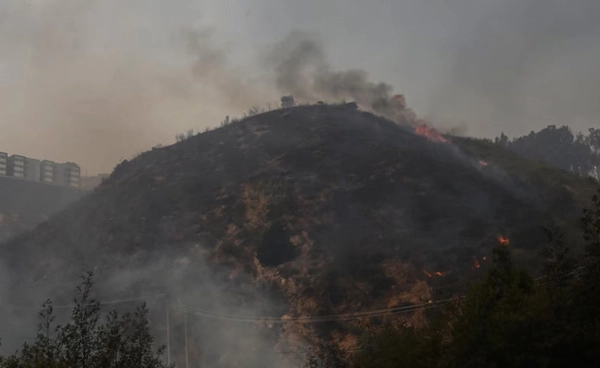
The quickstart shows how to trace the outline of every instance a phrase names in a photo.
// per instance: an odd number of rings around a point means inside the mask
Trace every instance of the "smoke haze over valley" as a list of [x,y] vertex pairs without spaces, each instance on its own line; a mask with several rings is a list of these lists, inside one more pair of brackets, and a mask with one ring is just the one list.
[[599,28],[600,3],[592,0],[559,1],[527,0],[476,1],[472,0],[382,1],[375,6],[360,1],[306,1],[302,2],[256,1],[142,1],[6,0],[0,8],[0,150],[61,161],[74,160],[91,173],[108,172],[118,162],[155,145],[172,142],[175,133],[217,125],[226,115],[239,116],[252,105],[277,104],[280,94],[293,92],[308,99],[343,99],[343,87],[355,88],[360,83],[370,94],[404,93],[412,110],[443,128],[463,127],[469,135],[494,136],[503,131],[510,135],[520,135],[550,124],[568,124],[577,131],[597,125],[599,87],[596,70],[600,59]]
[[[430,345],[402,339],[403,350],[416,345],[419,355],[435,344],[441,362],[450,366],[487,366],[459,362],[480,356],[468,350],[481,344],[481,357],[501,360],[522,349],[545,358],[561,351],[562,338],[591,352],[600,351],[600,309],[600,198],[594,197],[600,178],[600,1],[596,0],[324,0],[289,1],[265,0],[3,0],[0,5],[0,316],[0,368],[14,368],[4,357],[35,338],[36,314],[42,301],[52,298],[60,325],[87,311],[77,307],[71,315],[72,292],[83,272],[94,271],[93,296],[123,312],[143,299],[151,310],[137,331],[127,319],[91,339],[101,362],[129,357],[127,342],[144,351],[143,368],[164,368],[163,361],[182,367],[306,367],[308,350],[360,357],[381,327],[410,327]],[[54,334],[72,345],[59,342],[52,358],[46,345],[32,354],[70,362],[59,366],[109,367],[101,364],[75,364],[88,331]],[[145,360],[163,342],[169,347],[155,366]],[[390,366],[402,366],[395,342]],[[337,367],[369,368],[376,363],[367,364]],[[460,314],[473,305],[477,312]],[[575,348],[571,355],[588,357]]]

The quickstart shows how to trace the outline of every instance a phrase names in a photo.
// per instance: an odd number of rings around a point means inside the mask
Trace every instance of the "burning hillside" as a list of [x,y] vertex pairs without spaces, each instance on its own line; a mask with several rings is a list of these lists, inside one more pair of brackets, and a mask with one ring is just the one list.
[[[510,234],[511,245],[544,243],[543,227],[562,215],[561,221],[570,221],[579,208],[574,193],[521,175],[518,180],[485,172],[476,164],[481,159],[496,163],[520,162],[518,158],[507,160],[503,149],[454,138],[448,145],[449,139],[427,127],[405,127],[376,116],[345,107],[320,105],[295,107],[258,115],[164,148],[152,150],[121,164],[93,193],[29,233],[2,246],[0,256],[12,269],[12,288],[5,299],[36,303],[71,287],[74,276],[85,270],[96,270],[102,296],[109,299],[166,292],[172,300],[194,306],[197,319],[191,321],[198,355],[208,364],[219,358],[214,351],[236,354],[248,347],[228,343],[233,336],[267,340],[281,347],[324,338],[349,344],[352,321],[331,321],[326,328],[317,323],[282,323],[283,316],[292,321],[301,316],[337,315],[417,304],[436,297],[435,283],[443,282],[451,286],[482,263],[499,234]],[[569,175],[563,181],[583,194],[594,185]],[[258,316],[273,317],[251,326],[239,323]],[[538,250],[525,247],[521,253],[535,256]],[[544,200],[559,196],[561,201]]]
[[415,133],[423,136],[434,142],[446,143],[450,141],[445,137],[436,130],[433,128],[428,127],[426,124],[422,124],[415,127]]

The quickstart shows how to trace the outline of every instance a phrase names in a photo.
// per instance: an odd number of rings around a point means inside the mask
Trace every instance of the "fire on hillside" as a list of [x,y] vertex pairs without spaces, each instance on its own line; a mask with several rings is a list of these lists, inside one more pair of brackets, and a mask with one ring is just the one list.
[[439,143],[447,143],[450,141],[449,140],[436,130],[433,128],[428,127],[426,124],[422,124],[416,127],[415,128],[415,133],[417,134],[425,137],[431,141]]

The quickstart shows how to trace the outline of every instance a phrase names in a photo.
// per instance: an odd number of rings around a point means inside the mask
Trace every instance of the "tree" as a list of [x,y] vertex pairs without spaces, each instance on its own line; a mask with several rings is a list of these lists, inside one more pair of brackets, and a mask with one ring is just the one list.
[[350,368],[350,359],[347,353],[341,349],[335,344],[326,342],[319,345],[315,350],[310,353],[306,364],[306,368]]
[[543,248],[542,253],[544,260],[543,268],[544,284],[548,287],[554,290],[564,290],[573,281],[573,273],[576,263],[575,259],[570,254],[570,249],[565,242],[563,233],[556,227],[545,229],[550,246]]
[[406,325],[384,327],[366,335],[362,340],[360,351],[350,360],[354,368],[381,367],[468,367],[541,367],[590,366],[600,359],[600,190],[593,198],[591,208],[585,210],[581,222],[586,244],[585,257],[579,267],[559,228],[547,228],[549,244],[544,250],[543,277],[534,280],[528,273],[514,265],[508,245],[493,248],[493,262],[483,279],[473,284],[467,293],[453,302],[436,318],[430,318],[426,327],[417,329]]
[[581,133],[574,134],[569,127],[563,126],[558,128],[553,124],[537,132],[531,132],[527,135],[511,140],[503,133],[495,139],[495,143],[506,147],[530,159],[542,161],[550,165],[567,171],[571,171],[583,176],[592,176],[600,180],[600,130],[590,129],[588,136]]
[[593,196],[592,203],[593,204],[592,208],[586,209],[584,211],[584,215],[582,219],[582,225],[584,232],[584,238],[587,243],[586,246],[586,252],[588,261],[586,264],[586,269],[590,276],[600,275],[600,188],[597,194]]
[[584,215],[581,221],[584,232],[584,239],[586,243],[585,250],[585,258],[582,271],[582,280],[580,294],[580,303],[582,303],[583,313],[582,318],[588,323],[594,325],[598,325],[597,332],[600,333],[600,298],[600,188],[598,194],[594,195],[591,208],[584,210]]
[[88,273],[83,276],[82,284],[77,287],[70,322],[63,326],[54,326],[54,320],[52,302],[49,300],[44,303],[39,314],[40,322],[37,336],[33,344],[24,344],[22,350],[14,355],[6,358],[0,358],[0,368],[167,368],[161,358],[165,347],[153,349],[153,338],[149,331],[148,318],[148,310],[144,304],[137,307],[134,313],[127,313],[120,317],[116,311],[109,312],[105,323],[100,323],[101,314],[99,302],[89,297],[92,286],[92,274]]
[[449,366],[464,367],[522,367],[533,366],[536,350],[533,346],[536,320],[528,306],[528,301],[534,290],[532,278],[528,274],[514,266],[507,246],[500,245],[493,249],[493,265],[482,282],[476,283],[466,297],[448,316],[449,334],[452,341],[450,352],[455,362]]
[[193,129],[189,129],[186,133],[177,134],[176,137],[176,142],[181,142],[193,137],[195,134],[195,133]]
[[600,153],[600,129],[598,129],[590,128],[589,130],[588,141],[594,152],[599,153]]
[[220,124],[221,127],[229,125],[231,122],[230,117],[228,114],[225,118]]
[[363,343],[360,350],[356,355],[353,362],[353,367],[358,368],[368,368],[372,367],[385,368],[406,367],[421,368],[436,367],[440,359],[441,336],[431,328],[419,330],[406,324],[396,326],[386,326],[381,330],[375,333],[370,334]]
[[502,132],[500,136],[495,138],[495,143],[504,146],[506,146],[509,140],[507,136]]

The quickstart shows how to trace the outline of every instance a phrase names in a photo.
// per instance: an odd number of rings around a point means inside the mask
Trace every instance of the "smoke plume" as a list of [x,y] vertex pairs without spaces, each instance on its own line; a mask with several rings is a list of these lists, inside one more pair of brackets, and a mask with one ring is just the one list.
[[266,58],[266,64],[275,74],[275,84],[279,92],[285,94],[291,94],[301,101],[314,103],[319,100],[335,102],[345,99],[349,99],[358,103],[362,108],[375,111],[393,120],[405,123],[413,123],[415,115],[402,104],[397,106],[391,104],[393,87],[388,83],[371,81],[367,72],[361,69],[337,70],[328,62],[323,44],[315,35],[298,31],[293,31],[285,38],[274,46]]

